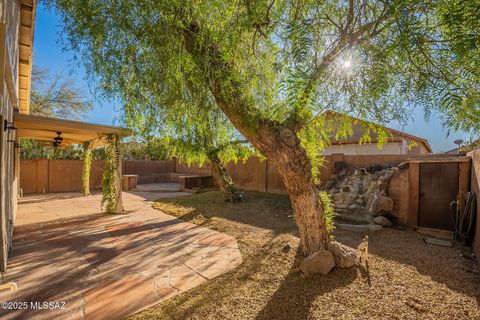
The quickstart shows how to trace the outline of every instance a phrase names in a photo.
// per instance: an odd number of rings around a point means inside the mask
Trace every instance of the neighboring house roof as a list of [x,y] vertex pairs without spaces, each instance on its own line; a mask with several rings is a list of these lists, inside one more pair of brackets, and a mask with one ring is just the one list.
[[457,146],[456,148],[449,150],[443,153],[446,154],[459,154],[459,149]]
[[[363,134],[363,130],[355,130],[357,125],[357,129],[363,129],[364,125],[372,124],[374,123],[364,120],[345,114],[334,111],[329,110],[321,114],[330,117],[347,117],[351,119],[353,123],[353,135],[345,139],[340,140],[336,140],[331,144],[343,144],[358,143]],[[408,140],[412,140],[418,143],[422,143],[430,153],[432,150],[427,140],[424,138],[413,135],[394,129],[388,127],[382,126],[384,128],[392,134],[392,136],[388,141],[400,141],[400,137]],[[372,133],[372,142],[376,142],[376,138],[374,133]]]
[[20,0],[20,28],[18,46],[19,44],[19,83],[18,94],[19,104],[18,108],[20,113],[28,114],[30,107],[30,94],[31,84],[32,62],[32,56],[33,40],[36,5],[36,0]]

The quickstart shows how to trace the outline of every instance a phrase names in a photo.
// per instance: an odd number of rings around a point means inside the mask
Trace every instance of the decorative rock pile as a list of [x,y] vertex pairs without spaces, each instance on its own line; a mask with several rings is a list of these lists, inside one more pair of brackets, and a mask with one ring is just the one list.
[[343,163],[336,163],[337,171],[322,187],[325,190],[332,196],[334,206],[334,210],[337,215],[337,221],[346,223],[337,223],[337,226],[356,231],[373,231],[380,230],[384,227],[388,227],[392,226],[392,222],[386,217],[393,209],[393,201],[388,195],[388,188],[392,177],[395,172],[399,170],[399,167],[392,167],[372,166],[370,169],[354,167],[348,167]]
[[[337,173],[321,187],[332,196],[336,218],[336,226],[343,229],[364,232],[381,230],[385,227],[392,227],[392,222],[386,217],[393,209],[394,202],[388,195],[388,190],[391,178],[403,165],[396,167],[373,166],[369,168],[347,167],[345,163],[335,163]],[[326,250],[321,250],[306,257],[300,264],[300,270],[305,274],[320,274],[325,275],[335,268],[349,268],[359,263],[360,253],[360,248],[354,249],[332,240]],[[368,236],[365,244],[368,246]]]
[[326,275],[334,268],[349,268],[358,264],[359,258],[359,252],[334,240],[331,240],[328,247],[328,250],[321,250],[310,255],[303,260],[300,265],[300,270],[305,274],[319,274]]

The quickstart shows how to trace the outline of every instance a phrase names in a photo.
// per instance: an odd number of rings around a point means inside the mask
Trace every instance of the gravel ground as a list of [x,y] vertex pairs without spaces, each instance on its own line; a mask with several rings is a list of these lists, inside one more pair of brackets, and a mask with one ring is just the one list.
[[[135,315],[130,319],[341,319],[480,319],[480,267],[466,247],[449,248],[425,244],[422,236],[411,230],[387,229],[369,236],[369,255],[368,265],[364,264],[357,268],[335,270],[327,276],[303,276],[297,268],[301,257],[298,253],[298,240],[288,196],[257,193],[247,193],[247,202],[236,204],[224,203],[219,192],[205,192],[188,197],[164,199],[156,203],[157,208],[181,218],[234,236],[238,241],[244,262],[232,272],[209,281],[205,284]],[[336,239],[349,245],[356,245],[364,235],[349,232],[335,232]]]

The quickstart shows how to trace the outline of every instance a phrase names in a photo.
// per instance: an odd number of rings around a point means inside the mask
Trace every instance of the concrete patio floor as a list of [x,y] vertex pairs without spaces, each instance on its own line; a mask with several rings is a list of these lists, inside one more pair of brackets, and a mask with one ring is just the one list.
[[[13,244],[7,272],[2,273],[2,283],[15,282],[19,289],[14,293],[0,292],[0,301],[27,302],[10,306],[22,310],[7,310],[0,308],[0,319],[119,319],[139,311],[201,284],[238,266],[242,261],[236,240],[230,236],[182,221],[152,208],[148,201],[175,194],[157,194],[147,192],[143,193],[124,193],[124,206],[128,214],[108,215],[100,213],[100,195],[81,197],[74,194],[60,195],[43,202],[41,198],[26,197],[19,206]],[[39,310],[43,302],[59,302],[51,309]]]

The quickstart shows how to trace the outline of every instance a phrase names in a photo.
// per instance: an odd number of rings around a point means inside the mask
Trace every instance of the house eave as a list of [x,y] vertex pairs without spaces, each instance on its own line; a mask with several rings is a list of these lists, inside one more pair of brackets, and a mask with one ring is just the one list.
[[19,39],[18,43],[19,47],[19,70],[18,93],[18,111],[23,114],[28,114],[30,111],[30,95],[31,85],[32,63],[32,54],[34,34],[34,29],[36,9],[36,5],[35,0],[20,0],[20,22]]

